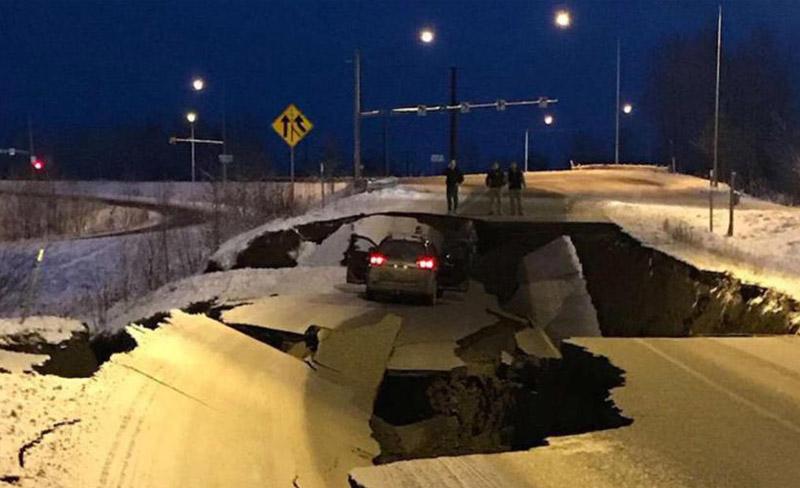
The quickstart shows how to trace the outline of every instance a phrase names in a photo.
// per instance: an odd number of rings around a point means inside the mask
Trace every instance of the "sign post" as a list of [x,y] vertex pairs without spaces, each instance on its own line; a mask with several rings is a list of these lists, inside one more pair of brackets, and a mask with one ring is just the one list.
[[294,204],[295,163],[294,148],[312,129],[313,125],[309,119],[293,104],[289,104],[284,110],[272,123],[272,127],[277,134],[290,147],[290,179],[291,183],[290,196],[290,203]]

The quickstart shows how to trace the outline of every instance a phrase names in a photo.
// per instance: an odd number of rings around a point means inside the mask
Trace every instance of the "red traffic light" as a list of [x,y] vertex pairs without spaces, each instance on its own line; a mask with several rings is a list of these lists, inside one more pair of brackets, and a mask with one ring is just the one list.
[[31,164],[34,171],[39,172],[43,171],[45,167],[45,162],[42,160],[34,156],[31,156]]

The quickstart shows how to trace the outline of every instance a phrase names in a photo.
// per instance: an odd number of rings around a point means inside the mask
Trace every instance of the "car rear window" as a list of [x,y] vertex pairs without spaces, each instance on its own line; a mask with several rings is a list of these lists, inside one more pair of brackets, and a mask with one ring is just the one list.
[[410,261],[415,261],[418,257],[426,254],[426,248],[422,243],[418,242],[399,240],[388,240],[380,244],[379,251],[389,259],[391,260]]

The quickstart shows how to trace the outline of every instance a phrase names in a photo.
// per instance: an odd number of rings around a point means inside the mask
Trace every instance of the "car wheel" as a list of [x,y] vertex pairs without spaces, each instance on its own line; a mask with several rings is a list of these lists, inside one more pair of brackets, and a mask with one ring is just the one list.
[[439,300],[440,299],[443,297],[444,291],[443,289],[439,288],[436,292],[436,296]]
[[366,299],[372,301],[376,301],[376,295],[375,291],[371,290],[372,289],[367,289],[366,292]]

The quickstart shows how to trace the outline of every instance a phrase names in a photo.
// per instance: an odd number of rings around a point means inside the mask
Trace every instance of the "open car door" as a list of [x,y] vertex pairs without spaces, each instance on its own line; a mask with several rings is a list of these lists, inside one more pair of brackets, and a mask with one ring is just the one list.
[[345,253],[345,263],[347,267],[347,283],[360,284],[365,284],[369,265],[369,253],[377,248],[377,244],[367,237],[356,234],[352,234],[348,248]]
[[439,288],[447,290],[467,291],[469,284],[469,275],[473,257],[474,247],[468,240],[460,240],[449,243],[446,247],[440,258],[440,269],[438,277]]

